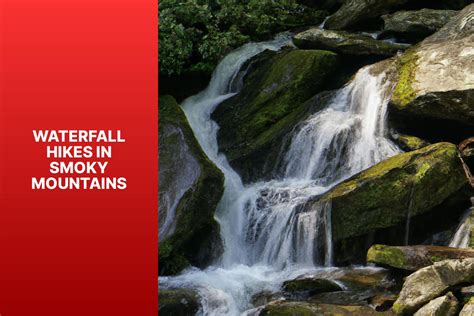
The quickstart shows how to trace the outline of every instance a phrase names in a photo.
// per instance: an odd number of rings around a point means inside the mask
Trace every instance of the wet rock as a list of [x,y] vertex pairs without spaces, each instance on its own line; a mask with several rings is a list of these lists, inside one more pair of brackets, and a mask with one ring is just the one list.
[[373,245],[369,250],[367,254],[367,262],[374,263],[382,266],[386,266],[411,271],[415,271],[431,265],[436,262],[449,259],[474,258],[474,250],[439,246],[427,246],[423,245],[413,246],[399,246]]
[[424,9],[417,11],[399,11],[389,15],[382,16],[384,23],[384,28],[381,37],[392,37],[392,36],[413,42],[417,42],[434,33],[444,26],[452,18],[458,13],[458,11],[450,10],[443,10]]
[[336,276],[336,280],[340,282],[346,287],[351,290],[371,289],[384,290],[392,289],[396,285],[388,270],[379,268],[366,268],[364,269],[350,269],[345,272],[340,276]]
[[327,293],[323,293],[315,295],[305,300],[311,303],[318,304],[345,305],[356,306],[369,306],[368,302],[375,294],[370,290],[362,290],[354,291],[344,290],[346,291],[331,292]]
[[474,20],[472,17],[474,10],[474,4],[470,4],[461,11],[455,17],[451,18],[449,22],[437,32],[429,37],[422,42],[425,44],[439,43],[449,41],[453,41],[468,37],[473,34],[474,28]]
[[435,315],[444,316],[452,316],[456,314],[459,304],[457,300],[450,291],[446,295],[435,299],[431,301],[416,312],[413,316],[437,316]]
[[470,316],[474,315],[474,298],[472,298],[465,304],[460,312],[459,316]]
[[268,291],[263,291],[252,296],[251,301],[252,305],[256,307],[264,306],[270,302],[278,300],[283,298],[283,295],[280,293],[276,293]]
[[459,299],[461,303],[461,304],[465,304],[471,300],[474,296],[474,285],[469,285],[471,286],[466,286],[459,289],[460,290],[456,292],[456,295]]
[[335,30],[351,29],[358,27],[362,24],[375,19],[384,14],[389,13],[394,11],[402,5],[408,2],[408,0],[389,0],[385,1],[373,0],[347,0],[339,10],[328,18],[325,24],[325,28]]
[[412,151],[420,149],[429,145],[430,145],[430,143],[420,138],[413,136],[407,135],[401,134],[403,135],[396,135],[392,137],[393,139],[402,150],[407,151]]
[[466,172],[470,174],[470,182],[473,187],[474,187],[474,176],[472,176],[474,173],[474,137],[465,140],[460,143],[458,147],[461,153],[462,159],[464,160],[466,168]]
[[366,316],[379,315],[377,316],[394,315],[390,311],[384,312],[375,312],[372,308],[364,306],[353,306],[347,305],[347,306],[324,304],[314,304],[303,302],[297,302],[281,301],[268,304],[259,314],[261,316],[268,316],[272,315],[279,316],[300,316],[304,315],[311,316],[324,316],[328,315],[349,316]]
[[325,30],[317,28],[312,28],[295,35],[293,39],[294,42],[297,47],[307,49],[320,49],[329,50],[339,54],[352,55],[370,55],[391,56],[395,55],[398,51],[402,51],[408,48],[408,45],[392,43],[383,41],[376,40],[369,36],[341,31],[337,31]]
[[279,154],[283,138],[302,118],[307,116],[310,104],[304,102],[320,91],[333,75],[338,63],[338,56],[332,52],[316,50],[287,50],[278,54],[266,55],[257,58],[250,67],[244,79],[244,86],[239,94],[223,102],[214,112],[213,117],[220,127],[218,138],[220,150],[225,153],[230,163],[241,175],[246,182],[253,180],[265,174],[268,176]]
[[186,289],[178,289],[174,290],[160,290],[159,293],[158,304],[158,313],[163,316],[194,316],[198,311],[200,307],[199,296],[194,291]]
[[[364,171],[341,183],[325,194],[315,203],[332,201],[332,235],[336,262],[352,262],[360,251],[369,248],[354,241],[358,235],[363,240],[378,231],[382,231],[380,240],[387,240],[385,229],[394,229],[392,242],[402,241],[406,231],[405,224],[408,216],[413,217],[434,211],[438,207],[453,197],[460,196],[464,202],[466,198],[463,191],[468,185],[467,179],[455,145],[447,143],[438,143],[418,150],[397,155],[382,162]],[[425,235],[420,237],[425,238],[431,234],[424,223]],[[459,213],[465,210],[464,205],[460,205]],[[443,211],[443,216],[446,222],[446,216]],[[459,220],[456,214],[454,220]],[[378,238],[372,241],[377,243]],[[422,235],[422,231],[417,232]]]
[[214,212],[223,192],[223,175],[204,153],[196,140],[183,112],[171,96],[161,96],[159,102],[159,205],[159,229],[160,235],[159,248],[160,274],[176,274],[190,264],[200,267],[206,266],[222,249],[219,234],[219,228],[217,223],[214,219]]
[[394,312],[402,314],[405,313],[412,313],[418,310],[420,307],[451,289],[465,283],[472,283],[474,280],[474,258],[454,260],[446,260],[437,262],[431,266],[426,267],[419,270],[407,277],[399,296],[393,307]]
[[412,135],[427,138],[458,141],[460,137],[470,136],[474,123],[474,65],[472,61],[474,57],[474,32],[472,14],[474,7],[474,3],[462,11],[439,31],[422,42],[419,46],[409,50],[397,60],[399,68],[397,82],[390,101],[389,118],[397,128]]
[[284,282],[282,288],[284,295],[293,298],[303,298],[315,295],[320,293],[329,292],[342,291],[342,288],[338,284],[333,281],[325,279],[315,278],[303,278]]

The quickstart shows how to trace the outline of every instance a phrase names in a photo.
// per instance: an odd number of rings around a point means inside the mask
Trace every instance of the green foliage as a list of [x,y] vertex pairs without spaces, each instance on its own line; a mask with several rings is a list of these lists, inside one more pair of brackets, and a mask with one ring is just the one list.
[[311,10],[296,3],[292,0],[249,0],[245,1],[239,0],[161,0],[159,4],[159,58],[160,74],[169,75],[178,75],[184,72],[191,71],[210,73],[220,59],[232,49],[252,40],[258,40],[266,38],[277,32],[304,25],[319,23],[324,18],[325,12]]

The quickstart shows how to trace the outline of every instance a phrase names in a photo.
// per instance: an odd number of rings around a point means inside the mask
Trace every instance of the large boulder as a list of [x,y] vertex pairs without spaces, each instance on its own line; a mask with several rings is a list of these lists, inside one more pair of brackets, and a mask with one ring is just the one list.
[[380,17],[381,15],[392,12],[404,4],[408,2],[408,0],[388,0],[384,1],[376,0],[347,0],[339,10],[328,18],[325,24],[325,28],[335,30],[339,30],[356,28],[362,24]]
[[392,309],[397,313],[404,314],[413,313],[425,304],[441,295],[454,287],[464,283],[470,283],[474,282],[474,258],[451,260],[446,260],[438,262],[431,266],[419,270],[407,277],[399,296]]
[[[415,151],[400,154],[386,160],[364,171],[341,183],[315,201],[310,203],[332,202],[332,237],[335,250],[335,259],[337,263],[351,262],[358,256],[365,257],[368,237],[374,242],[399,244],[405,242],[406,230],[406,222],[409,218],[413,227],[408,227],[422,239],[431,235],[430,226],[435,224],[444,225],[450,223],[456,225],[459,216],[467,207],[468,199],[463,192],[467,186],[467,179],[455,145],[448,143],[438,143]],[[443,212],[444,204],[456,200],[459,196],[460,205],[451,204],[449,214]],[[425,214],[431,216],[440,213],[443,220],[436,219],[418,220]]]
[[324,316],[328,315],[349,316],[381,316],[394,315],[390,311],[384,312],[377,312],[371,308],[365,306],[343,305],[317,304],[303,302],[279,301],[277,302],[273,302],[269,304],[260,312],[259,316]]
[[435,299],[431,301],[424,306],[413,315],[415,316],[455,316],[458,309],[459,303],[455,296],[449,291],[447,294],[441,297]]
[[318,28],[312,28],[297,34],[293,38],[294,43],[297,47],[307,49],[320,49],[329,50],[340,54],[351,55],[370,55],[391,56],[395,55],[398,51],[402,51],[409,47],[407,45],[399,44],[377,40],[369,36],[360,34],[351,33],[343,31],[337,31],[325,30]]
[[191,290],[187,289],[176,289],[172,290],[159,290],[158,295],[158,313],[163,316],[191,316],[196,315],[200,308],[199,297],[197,293]]
[[474,298],[471,298],[464,306],[460,312],[459,316],[470,316],[474,315]]
[[463,10],[439,31],[422,42],[419,46],[409,50],[397,60],[399,68],[396,84],[390,102],[389,117],[396,128],[414,135],[437,140],[459,141],[470,136],[474,127],[474,65],[472,61],[474,57],[474,20],[472,16],[474,9],[474,3]]
[[217,223],[214,219],[214,212],[223,192],[223,175],[217,168],[206,156],[197,142],[184,114],[172,96],[160,96],[159,104],[159,250],[160,274],[172,274],[177,273],[189,264],[202,267],[208,264],[213,258],[222,249],[219,234],[219,228]]
[[391,139],[399,146],[399,148],[405,151],[412,151],[420,149],[429,145],[431,145],[426,141],[424,140],[414,136],[402,134],[394,133],[391,135]]
[[473,1],[471,0],[453,0],[431,1],[396,0],[346,0],[339,10],[329,17],[325,23],[325,28],[334,30],[353,29],[358,29],[370,27],[374,28],[379,26],[380,18],[383,15],[394,12],[401,9],[418,9],[427,8],[460,10]]
[[283,136],[293,129],[300,120],[308,115],[309,103],[304,102],[321,90],[333,75],[335,69],[338,65],[338,56],[332,52],[317,50],[286,50],[276,54],[265,53],[253,61],[244,79],[244,86],[240,93],[224,102],[217,108],[212,117],[220,127],[218,138],[220,150],[225,153],[230,163],[241,175],[245,181],[253,180],[268,173],[278,156]]
[[411,271],[415,271],[430,265],[436,262],[449,259],[474,258],[474,250],[439,246],[417,245],[419,246],[400,246],[372,245],[368,251],[367,256],[367,262],[379,265]]
[[452,18],[458,13],[458,11],[452,10],[443,10],[424,9],[416,11],[399,11],[389,15],[381,16],[385,23],[381,37],[389,37],[393,36],[399,39],[411,42],[417,42],[434,33],[444,26]]

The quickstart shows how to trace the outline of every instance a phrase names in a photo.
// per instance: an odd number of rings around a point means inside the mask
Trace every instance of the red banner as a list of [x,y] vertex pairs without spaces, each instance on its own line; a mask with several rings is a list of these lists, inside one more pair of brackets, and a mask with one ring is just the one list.
[[[114,1],[98,0],[3,0],[0,5],[0,299],[0,316],[33,315],[156,315],[157,311],[157,85],[157,16],[157,1],[131,0]],[[77,143],[69,138],[58,141],[36,141],[34,135],[34,131],[78,131],[103,131],[120,132],[124,142],[110,142],[106,139],[83,139]],[[94,157],[74,156],[55,156],[48,150],[60,150],[55,146],[89,146],[99,157],[94,165]],[[99,187],[81,183],[78,187],[52,186],[57,179],[85,178],[96,178]],[[126,178],[125,188],[110,185],[113,178]],[[32,188],[33,178],[46,180],[44,188]],[[54,173],[54,160],[60,173]]]

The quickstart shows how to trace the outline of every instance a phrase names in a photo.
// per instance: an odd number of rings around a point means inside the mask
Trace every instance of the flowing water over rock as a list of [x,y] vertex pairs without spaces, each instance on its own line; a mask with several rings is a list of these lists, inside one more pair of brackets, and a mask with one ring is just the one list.
[[267,49],[276,51],[291,43],[289,35],[281,35],[273,41],[247,44],[231,53],[219,64],[207,89],[185,101],[182,107],[199,142],[208,156],[225,173],[225,191],[216,214],[225,246],[225,250],[220,262],[204,271],[192,269],[177,277],[160,277],[160,287],[187,287],[196,288],[202,297],[203,315],[237,315],[253,308],[250,302],[253,295],[263,291],[277,291],[282,282],[308,272],[321,270],[332,263],[331,216],[331,203],[314,203],[310,208],[305,202],[325,192],[337,183],[400,151],[385,135],[385,116],[389,87],[384,74],[372,75],[369,66],[360,70],[353,81],[339,91],[324,110],[314,114],[295,128],[286,153],[282,157],[278,176],[273,180],[244,186],[239,176],[231,167],[223,154],[219,153],[217,138],[218,126],[210,117],[215,108],[224,100],[236,94],[242,85],[242,75],[241,68],[250,58]]
[[465,212],[462,217],[459,225],[453,237],[450,242],[449,246],[459,248],[467,248],[470,246],[470,242],[472,226],[472,213],[474,210],[473,208],[471,208]]

